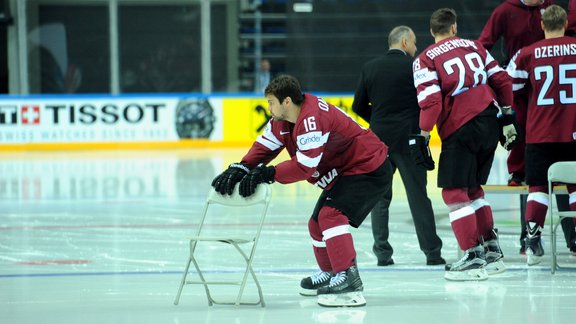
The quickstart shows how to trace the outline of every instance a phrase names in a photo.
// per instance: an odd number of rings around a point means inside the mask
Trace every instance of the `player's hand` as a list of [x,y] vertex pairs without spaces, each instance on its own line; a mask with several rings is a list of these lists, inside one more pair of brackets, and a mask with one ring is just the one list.
[[235,185],[241,181],[248,173],[250,170],[246,165],[239,163],[233,163],[222,173],[213,179],[211,186],[218,192],[223,195],[225,194],[232,195]]
[[511,150],[512,148],[518,144],[518,133],[514,124],[510,124],[502,127],[502,135],[500,141],[501,145],[507,150]]
[[259,166],[250,171],[242,180],[240,183],[239,192],[242,197],[248,197],[254,194],[258,185],[262,183],[273,183],[276,170],[273,166],[269,166],[259,165]]
[[507,106],[501,108],[502,112],[498,119],[499,124],[501,128],[500,143],[506,150],[510,150],[519,143],[519,139],[518,128],[515,121],[515,117],[512,111],[511,107]]
[[435,163],[431,155],[429,147],[429,138],[419,134],[413,134],[409,136],[409,143],[410,153],[413,160],[416,164],[421,166],[429,171],[435,169]]

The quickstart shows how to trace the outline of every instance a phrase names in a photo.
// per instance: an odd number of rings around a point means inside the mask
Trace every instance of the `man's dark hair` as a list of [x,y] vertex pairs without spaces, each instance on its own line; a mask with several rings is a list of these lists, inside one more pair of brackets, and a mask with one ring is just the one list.
[[454,9],[448,8],[442,8],[435,11],[432,15],[430,19],[430,26],[431,32],[435,35],[445,35],[449,33],[452,25],[456,23],[457,19],[457,15]]
[[299,105],[303,102],[304,98],[301,89],[299,81],[295,77],[288,75],[279,75],[270,82],[264,91],[265,95],[272,95],[279,99],[281,103],[285,98],[290,97],[294,104]]

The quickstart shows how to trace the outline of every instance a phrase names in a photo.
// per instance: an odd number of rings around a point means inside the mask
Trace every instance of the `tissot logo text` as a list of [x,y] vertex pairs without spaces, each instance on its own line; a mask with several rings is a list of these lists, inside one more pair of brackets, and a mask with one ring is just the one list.
[[138,124],[142,122],[146,122],[155,124],[159,122],[161,110],[166,109],[165,103],[148,103],[144,104],[130,103],[122,105],[118,104],[96,104],[88,103],[86,104],[56,104],[34,105],[0,105],[0,125],[35,125],[46,124],[55,125],[64,124],[75,125],[110,124],[126,123],[124,124]]
[[99,122],[105,124],[115,124],[122,121],[132,124],[140,122],[147,119],[154,123],[158,122],[160,109],[166,108],[165,104],[139,104],[132,103],[120,106],[115,104],[110,104],[96,105],[92,104],[76,105],[56,105],[52,104],[44,106],[51,116],[54,124],[64,123],[75,124],[93,124]]

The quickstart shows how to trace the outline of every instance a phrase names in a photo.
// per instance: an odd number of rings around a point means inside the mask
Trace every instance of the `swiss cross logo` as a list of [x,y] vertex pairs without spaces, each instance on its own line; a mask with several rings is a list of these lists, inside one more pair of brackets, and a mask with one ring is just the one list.
[[40,123],[40,110],[39,106],[22,106],[21,109],[21,121],[23,125],[27,125],[32,124],[36,125]]

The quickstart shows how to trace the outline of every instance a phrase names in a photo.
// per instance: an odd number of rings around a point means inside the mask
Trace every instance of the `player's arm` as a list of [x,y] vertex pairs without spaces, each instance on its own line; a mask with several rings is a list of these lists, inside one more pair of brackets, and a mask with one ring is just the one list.
[[251,170],[260,164],[267,164],[271,161],[281,152],[284,147],[284,143],[280,139],[279,133],[281,125],[275,122],[271,119],[268,123],[263,133],[259,135],[248,152],[240,162],[247,165]]
[[413,62],[413,71],[414,85],[416,88],[418,103],[421,109],[420,116],[420,129],[427,132],[431,131],[436,123],[442,110],[442,95],[437,73],[432,62],[425,62],[419,57]]
[[[519,100],[522,102],[526,102],[529,95],[529,74],[528,70],[525,66],[526,58],[522,49],[521,48],[514,56],[507,67],[506,72],[511,77],[512,83],[513,97],[516,98],[527,99],[525,100]],[[522,107],[513,107],[515,110],[520,109],[526,109],[527,105],[522,105]]]
[[415,134],[409,135],[409,145],[411,157],[416,164],[421,166],[428,170],[433,170],[435,166],[429,147],[430,132],[437,121],[439,115],[442,110],[442,95],[437,73],[434,69],[430,61],[428,66],[418,58],[413,62],[414,82],[418,99],[418,103],[421,108],[420,117],[420,134]]
[[493,89],[496,95],[496,99],[500,106],[511,106],[513,101],[512,84],[512,80],[506,71],[507,70],[502,69],[498,63],[487,50],[480,47],[480,50],[485,51],[485,61],[484,63],[489,86]]
[[484,27],[478,39],[478,40],[486,49],[491,50],[493,46],[498,40],[501,36],[503,32],[502,21],[502,16],[498,8],[493,11],[493,12]]

